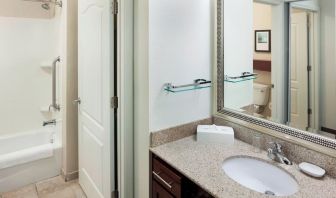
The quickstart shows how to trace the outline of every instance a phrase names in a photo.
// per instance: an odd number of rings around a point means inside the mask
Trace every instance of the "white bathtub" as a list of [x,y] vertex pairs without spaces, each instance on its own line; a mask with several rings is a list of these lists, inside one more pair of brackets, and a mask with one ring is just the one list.
[[18,134],[0,137],[0,192],[5,192],[11,190],[48,178],[59,175],[61,170],[61,158],[62,152],[60,142],[55,138],[56,137],[55,127],[45,127],[45,128]]

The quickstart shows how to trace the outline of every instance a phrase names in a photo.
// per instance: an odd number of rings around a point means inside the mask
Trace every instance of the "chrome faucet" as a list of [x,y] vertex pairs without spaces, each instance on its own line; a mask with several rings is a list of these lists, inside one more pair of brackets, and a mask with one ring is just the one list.
[[43,122],[43,126],[52,125],[56,125],[56,119],[51,119],[53,120],[45,121]]
[[282,151],[282,146],[278,143],[274,142],[270,142],[271,147],[267,150],[269,158],[280,163],[288,165],[292,165],[292,162],[286,157],[285,157],[283,152]]

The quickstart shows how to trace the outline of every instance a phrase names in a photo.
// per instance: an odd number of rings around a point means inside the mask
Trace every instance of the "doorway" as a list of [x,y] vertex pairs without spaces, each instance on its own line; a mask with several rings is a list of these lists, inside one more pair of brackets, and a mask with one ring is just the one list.
[[318,80],[319,70],[318,51],[317,47],[318,45],[316,25],[317,27],[317,14],[315,11],[293,6],[290,9],[290,43],[289,68],[290,84],[289,88],[290,92],[288,109],[289,115],[289,125],[293,127],[314,132],[316,132],[318,128],[319,111]]

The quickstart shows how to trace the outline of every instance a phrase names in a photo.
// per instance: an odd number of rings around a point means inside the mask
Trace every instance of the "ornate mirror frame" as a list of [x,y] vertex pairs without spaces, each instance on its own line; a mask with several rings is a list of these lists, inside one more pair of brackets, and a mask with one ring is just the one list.
[[[214,84],[214,107],[215,117],[221,118],[261,132],[266,133],[281,139],[295,143],[331,156],[336,157],[336,140],[294,128],[281,124],[252,116],[235,111],[224,107],[224,34],[224,25],[223,16],[224,18],[223,0],[217,0],[215,19],[216,24],[215,29],[215,57],[216,69],[214,69],[214,77],[216,80]],[[289,8],[289,0],[284,1],[274,0],[280,3],[285,2]]]

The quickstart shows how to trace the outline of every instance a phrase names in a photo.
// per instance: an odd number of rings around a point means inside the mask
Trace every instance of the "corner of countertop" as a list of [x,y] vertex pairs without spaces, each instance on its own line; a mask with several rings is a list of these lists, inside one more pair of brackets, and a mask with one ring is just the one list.
[[161,130],[152,132],[150,134],[150,147],[155,147],[171,142],[190,136],[195,135],[197,131],[197,126],[200,125],[208,125],[213,124],[213,117],[209,117],[211,118],[208,118],[192,122],[180,125],[166,129]]

